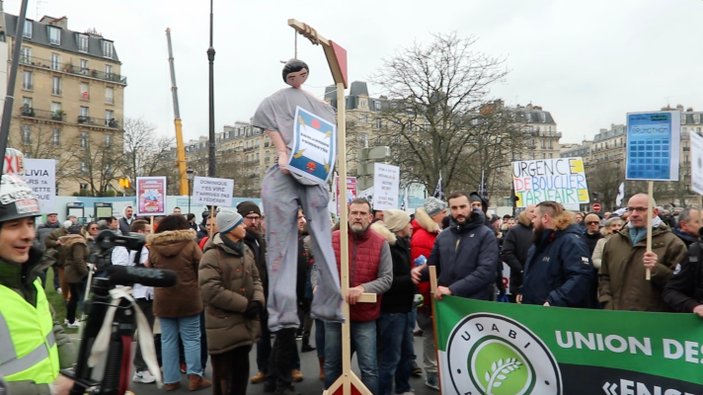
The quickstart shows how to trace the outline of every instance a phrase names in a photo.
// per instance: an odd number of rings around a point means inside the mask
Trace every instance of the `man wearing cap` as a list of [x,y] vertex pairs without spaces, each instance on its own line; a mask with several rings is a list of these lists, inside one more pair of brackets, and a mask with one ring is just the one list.
[[[410,217],[405,211],[392,209],[383,211],[383,219],[372,224],[371,229],[386,239],[390,246],[393,268],[393,280],[390,288],[383,296],[381,303],[381,315],[378,321],[379,337],[379,394],[384,395],[410,393],[411,389],[409,381],[411,373],[414,353],[413,346],[413,330],[415,325],[414,314],[412,314],[413,301],[416,288],[410,276],[411,263],[410,258],[410,236],[412,231],[410,225]],[[395,384],[395,392],[392,391]]]
[[69,337],[63,334],[63,328],[52,320],[52,310],[38,276],[41,252],[31,245],[35,237],[35,217],[40,215],[38,201],[24,181],[14,175],[2,175],[0,183],[0,301],[0,323],[0,350],[4,350],[0,355],[0,374],[10,394],[68,394],[73,383],[70,379],[59,375],[59,369],[70,367],[75,360],[75,351]]
[[[424,202],[422,207],[416,209],[414,218],[411,223],[412,228],[411,245],[411,261],[415,264],[422,264],[430,255],[437,236],[442,229],[442,223],[446,216],[446,203],[434,197],[428,197]],[[423,332],[423,365],[426,377],[425,383],[428,387],[439,390],[438,372],[434,342],[434,327],[432,323],[430,289],[429,281],[422,281],[417,284],[418,290],[423,296],[423,305],[417,309],[417,322],[419,327]]]
[[[434,297],[441,300],[444,295],[453,295],[469,298],[488,300],[493,296],[493,284],[496,279],[496,266],[499,259],[499,255],[497,240],[491,229],[485,225],[485,217],[483,211],[477,207],[472,210],[469,195],[464,192],[454,192],[449,196],[448,201],[451,213],[450,227],[442,232],[437,238],[431,254],[428,260],[428,264],[436,266],[438,270],[438,287]],[[412,273],[413,279],[416,283],[428,277],[427,265],[423,265],[413,268]]]
[[[266,245],[261,230],[262,217],[260,208],[254,201],[243,201],[237,205],[237,211],[243,218],[243,222],[246,228],[246,233],[244,242],[254,255],[255,262],[263,288],[264,296],[268,299],[268,280],[266,264]],[[251,383],[255,384],[270,380],[269,387],[275,387],[275,377],[269,377],[271,346],[271,333],[268,327],[268,315],[266,309],[263,309],[259,317],[261,321],[261,336],[256,345],[256,361],[258,370],[256,374],[250,378]]]
[[[378,394],[378,377],[376,339],[377,333],[376,322],[380,315],[382,296],[390,287],[393,280],[393,264],[388,242],[369,228],[372,218],[370,203],[365,198],[358,198],[351,201],[348,209],[349,221],[347,230],[349,237],[349,290],[346,298],[350,306],[350,323],[351,339],[343,339],[351,342],[351,347],[356,353],[362,381],[372,394]],[[341,374],[342,363],[341,323],[326,321],[325,326],[325,387],[328,388]],[[338,265],[341,264],[340,240],[341,230],[337,230],[331,236]],[[377,301],[373,303],[357,303],[363,293],[377,293]]]
[[341,313],[342,298],[339,289],[339,278],[331,245],[331,233],[328,209],[329,194],[325,182],[317,183],[297,176],[289,171],[288,164],[294,139],[294,124],[296,109],[299,107],[331,123],[335,123],[335,111],[330,105],[305,92],[301,87],[307,78],[309,70],[307,63],[293,58],[285,64],[282,73],[283,81],[291,86],[280,90],[263,100],[252,119],[252,124],[266,132],[277,152],[278,162],[268,169],[264,177],[261,196],[266,218],[267,261],[269,288],[267,307],[269,315],[268,325],[271,332],[284,328],[298,328],[300,324],[297,309],[296,284],[290,280],[296,277],[298,252],[297,211],[300,205],[309,220],[308,224],[312,243],[312,253],[315,257],[319,273],[318,284],[311,308],[311,316],[340,323],[344,319]]
[[200,262],[198,279],[205,306],[205,323],[208,340],[208,350],[211,356],[213,371],[213,394],[246,394],[249,369],[249,353],[253,344],[259,336],[259,316],[263,308],[264,296],[253,254],[242,241],[246,233],[242,216],[237,212],[229,210],[220,210],[215,219],[220,233],[213,236],[212,241],[207,243]]

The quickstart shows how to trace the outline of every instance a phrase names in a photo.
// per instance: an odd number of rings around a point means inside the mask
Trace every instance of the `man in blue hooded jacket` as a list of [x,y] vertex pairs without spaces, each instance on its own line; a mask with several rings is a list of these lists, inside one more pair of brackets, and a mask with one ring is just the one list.
[[[477,208],[472,210],[469,195],[464,192],[454,192],[448,198],[448,204],[451,212],[450,225],[437,236],[433,249],[428,260],[428,264],[437,266],[438,278],[438,286],[435,298],[440,299],[445,295],[453,295],[468,298],[488,300],[492,297],[496,273],[496,263],[500,257],[496,238],[493,232],[489,227],[485,226],[485,217],[481,209]],[[427,264],[413,268],[412,275],[414,283],[427,278]]]
[[535,236],[533,245],[529,249],[524,271],[524,280],[521,293],[517,298],[526,304],[539,304],[547,306],[576,307],[593,307],[595,296],[596,278],[589,251],[579,228],[575,223],[573,214],[567,211],[558,202],[546,201],[537,205],[533,222]]

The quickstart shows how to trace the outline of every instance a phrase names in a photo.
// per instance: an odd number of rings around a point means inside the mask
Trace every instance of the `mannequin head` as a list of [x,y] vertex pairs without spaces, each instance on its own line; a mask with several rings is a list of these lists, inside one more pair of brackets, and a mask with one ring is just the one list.
[[284,66],[282,73],[283,81],[294,88],[300,88],[306,80],[308,76],[309,70],[308,65],[304,62],[300,60],[296,59],[290,59]]

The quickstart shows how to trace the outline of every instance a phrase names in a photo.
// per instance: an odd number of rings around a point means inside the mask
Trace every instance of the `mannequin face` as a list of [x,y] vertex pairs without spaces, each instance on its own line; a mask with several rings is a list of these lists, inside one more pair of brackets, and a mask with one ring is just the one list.
[[299,89],[306,80],[308,75],[308,70],[304,68],[299,71],[295,72],[291,72],[286,75],[286,83],[294,88]]

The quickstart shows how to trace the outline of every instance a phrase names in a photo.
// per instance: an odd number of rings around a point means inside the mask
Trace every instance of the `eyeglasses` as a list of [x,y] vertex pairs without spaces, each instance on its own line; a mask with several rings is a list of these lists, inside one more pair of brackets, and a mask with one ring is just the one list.
[[589,221],[585,224],[589,225],[600,224],[600,222],[598,221]]
[[633,212],[637,211],[642,212],[646,212],[648,208],[646,207],[627,207],[627,211],[629,212]]
[[246,216],[245,218],[249,220],[254,221],[261,220],[261,217],[259,216]]

